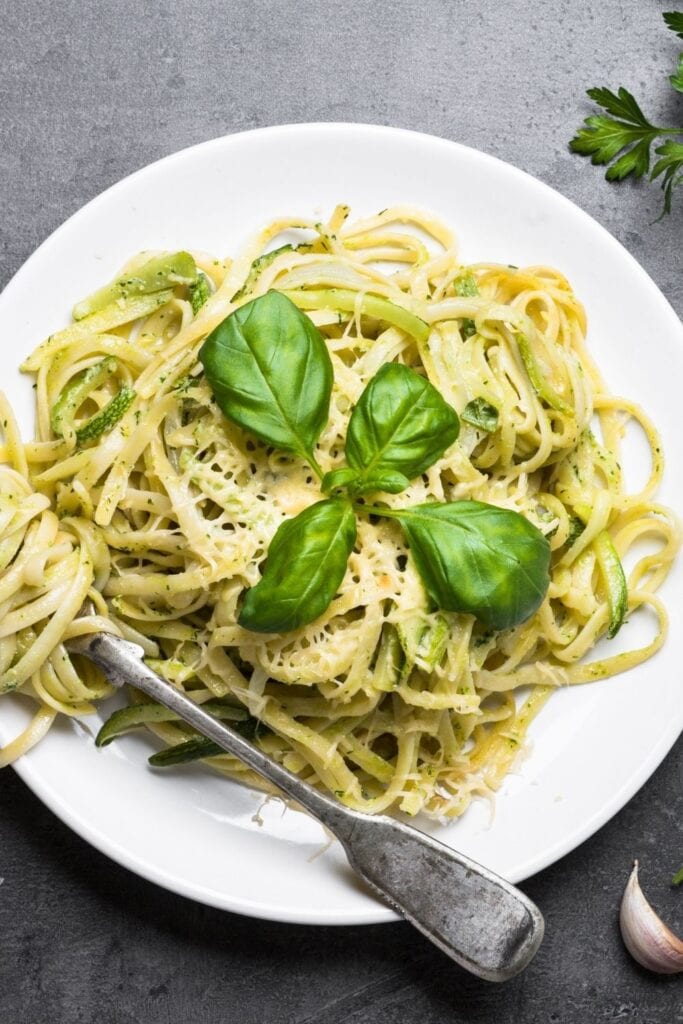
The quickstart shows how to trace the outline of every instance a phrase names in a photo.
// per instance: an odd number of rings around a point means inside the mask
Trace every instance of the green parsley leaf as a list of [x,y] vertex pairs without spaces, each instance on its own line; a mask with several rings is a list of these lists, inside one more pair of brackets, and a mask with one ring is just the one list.
[[664,144],[658,147],[655,151],[660,158],[655,164],[652,171],[652,180],[662,175],[662,186],[664,193],[664,205],[663,214],[668,214],[671,210],[673,188],[683,182],[683,143],[668,139]]
[[650,169],[650,147],[662,131],[648,121],[632,94],[622,87],[616,94],[605,88],[590,88],[586,94],[611,116],[595,115],[588,117],[574,139],[570,143],[570,148],[575,152],[591,156],[592,164],[609,164],[615,160],[606,173],[607,180],[621,180],[631,174],[639,178]]
[[666,12],[662,14],[667,25],[679,38],[683,39],[683,12]]
[[683,884],[683,867],[682,865],[673,877],[671,884],[677,886]]
[[[665,12],[663,17],[667,25],[679,38],[683,39],[683,12]],[[683,92],[683,53],[680,53],[678,61],[678,66],[676,71],[673,75],[669,76],[669,80],[673,88],[679,92]]]
[[[569,144],[572,151],[591,158],[593,164],[608,165],[605,176],[608,181],[620,181],[630,176],[639,179],[650,172],[653,145],[665,135],[683,136],[683,128],[664,128],[653,125],[647,118],[633,95],[621,86],[616,93],[607,88],[591,88],[587,94],[605,113],[590,115]],[[650,181],[661,175],[664,195],[663,215],[671,212],[673,189],[683,181],[683,143],[670,140],[661,143],[654,151],[660,158],[651,170]],[[667,27],[683,40],[683,12],[666,12],[663,16]],[[683,93],[683,53],[680,53],[676,72],[668,77],[671,85],[676,91]]]
[[673,75],[669,76],[669,80],[673,88],[677,91],[683,93],[683,52],[679,56],[678,67],[676,71]]

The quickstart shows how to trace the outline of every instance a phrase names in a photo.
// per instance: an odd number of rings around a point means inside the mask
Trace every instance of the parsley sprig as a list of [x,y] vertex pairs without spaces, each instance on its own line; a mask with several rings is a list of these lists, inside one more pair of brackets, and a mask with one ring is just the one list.
[[[670,213],[674,188],[683,182],[683,142],[666,136],[683,136],[683,127],[660,127],[652,124],[645,115],[635,98],[626,88],[620,87],[616,93],[605,87],[587,89],[587,94],[605,113],[590,115],[570,143],[570,150],[589,157],[594,165],[608,165],[605,176],[608,181],[620,181],[629,176],[640,178],[649,173],[651,181],[660,178],[664,195],[664,213]],[[679,38],[683,39],[683,12],[668,12],[663,15],[666,24]],[[683,51],[679,56],[677,70],[669,78],[672,87],[683,94]],[[652,148],[659,139],[661,143],[653,149],[657,159],[652,166]]]

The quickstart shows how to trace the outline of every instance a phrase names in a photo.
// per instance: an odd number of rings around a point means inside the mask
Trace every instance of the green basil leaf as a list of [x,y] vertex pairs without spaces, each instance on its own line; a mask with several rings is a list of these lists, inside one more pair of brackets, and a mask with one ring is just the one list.
[[346,438],[346,456],[350,465],[361,473],[354,493],[372,490],[384,490],[390,493],[400,493],[408,484],[409,480],[420,475],[442,456],[444,452],[457,438],[459,431],[459,418],[429,381],[401,364],[384,364],[365,389],[351,415]]
[[356,518],[351,503],[345,498],[330,498],[314,504],[295,517],[284,522],[278,529],[270,545],[262,578],[255,587],[247,591],[238,621],[245,628],[257,632],[280,633],[296,629],[313,621],[325,611],[334,597],[345,575],[348,559],[356,540]]
[[404,491],[410,484],[410,479],[402,473],[398,471],[387,470],[381,468],[373,472],[363,475],[361,485],[355,488],[354,493],[373,492],[377,491],[395,494]]
[[358,472],[348,467],[342,467],[335,470],[327,472],[324,476],[321,483],[321,490],[326,494],[330,494],[336,489],[341,488],[345,488],[354,483],[358,478]]
[[298,454],[314,464],[313,449],[327,421],[333,380],[332,364],[324,339],[311,320],[283,295],[274,290],[234,310],[207,338],[198,354],[220,410],[230,419],[269,445]]
[[537,528],[518,513],[477,501],[462,501],[450,503],[421,505],[390,513],[401,522],[408,539],[413,559],[429,594],[440,609],[472,613],[487,627],[499,630],[513,627],[529,618],[541,604],[549,584],[550,547],[547,540]]
[[564,545],[568,548],[572,546],[585,530],[585,523],[577,516],[571,515],[569,518],[569,526],[568,535]]
[[489,403],[483,397],[479,397],[469,401],[461,413],[461,419],[466,422],[488,433],[492,433],[497,429],[499,417],[499,411],[495,406]]

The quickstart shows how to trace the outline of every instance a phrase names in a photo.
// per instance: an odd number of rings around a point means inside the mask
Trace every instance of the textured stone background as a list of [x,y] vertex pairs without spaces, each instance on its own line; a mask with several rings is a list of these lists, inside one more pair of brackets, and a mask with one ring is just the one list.
[[[630,85],[656,121],[681,116],[681,103],[665,85],[678,48],[661,21],[661,11],[681,3],[563,0],[356,2],[349,0],[227,2],[192,0],[88,2],[4,0],[0,8],[0,285],[5,283],[41,240],[82,204],[122,176],[166,154],[208,138],[261,125],[314,120],[367,121],[419,129],[479,147],[530,171],[581,205],[623,242],[652,275],[679,313],[683,313],[681,254],[683,195],[673,217],[656,224],[661,199],[656,188],[639,185],[608,186],[599,172],[567,152],[566,142],[587,110],[582,91],[591,84]],[[667,883],[683,858],[681,745],[625,810],[590,841],[525,886],[545,911],[549,935],[528,972],[502,988],[475,981],[442,958],[405,924],[345,929],[304,928],[257,922],[200,907],[139,880],[86,846],[48,813],[9,770],[0,778],[0,1010],[2,1024],[168,1024],[279,1024],[316,1021],[366,1024],[476,1022],[539,1024],[667,1024],[683,1021],[681,981],[648,976],[627,958],[618,939],[615,912],[631,858],[639,855],[648,892],[662,913],[683,930],[683,895]]]

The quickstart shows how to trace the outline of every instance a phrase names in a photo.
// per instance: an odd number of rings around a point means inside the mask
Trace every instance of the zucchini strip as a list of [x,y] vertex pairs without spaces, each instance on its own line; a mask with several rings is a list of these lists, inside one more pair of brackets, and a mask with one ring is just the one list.
[[118,367],[118,362],[115,358],[110,356],[87,368],[72,378],[61,391],[51,411],[50,422],[53,433],[58,437],[63,437],[65,424],[71,426],[78,410],[81,405],[93,391],[100,387],[107,379],[115,373]]
[[391,324],[406,332],[420,342],[425,342],[430,332],[429,325],[404,307],[398,305],[383,297],[366,293],[359,299],[359,293],[345,289],[323,289],[317,290],[294,289],[281,292],[300,308],[306,310],[329,309],[353,313],[359,308],[362,314]]
[[232,297],[231,302],[237,302],[251,292],[261,273],[275,258],[285,252],[294,251],[295,247],[291,244],[285,244],[258,257],[252,262],[246,279],[244,284]]
[[376,661],[372,674],[371,681],[373,688],[385,692],[391,692],[398,684],[401,674],[401,667],[405,659],[400,639],[398,634],[393,626],[385,625]]
[[97,440],[101,435],[110,431],[123,416],[132,403],[136,396],[136,392],[128,386],[124,386],[119,391],[102,409],[87,420],[76,429],[76,437],[79,444],[84,444]]
[[525,335],[517,334],[517,341],[520,354],[530,382],[536,395],[551,408],[567,415],[573,416],[573,410],[552,387],[547,380],[532,350],[528,339]]
[[628,588],[623,566],[610,536],[606,531],[599,534],[593,542],[598,565],[606,588],[610,614],[607,637],[612,638],[616,635],[623,624],[628,608]]
[[[121,735],[149,723],[175,722],[182,720],[176,713],[157,703],[142,703],[121,708],[114,712],[99,730],[95,742],[97,747],[104,747]],[[236,707],[232,707],[216,702],[208,702],[202,705],[203,709],[218,719],[237,722],[247,720],[249,716],[247,711]]]
[[226,751],[213,741],[205,737],[198,736],[184,742],[168,747],[149,757],[147,762],[154,767],[168,767],[183,764],[226,753]]
[[[213,741],[203,736],[194,736],[185,741],[166,748],[149,757],[147,762],[154,767],[167,767],[175,765],[188,763],[210,757],[228,754],[225,750]],[[258,733],[262,735],[269,730],[261,724],[259,720],[248,716],[245,720],[232,722],[231,727],[246,739],[254,741]]]
[[151,258],[135,270],[118,278],[94,292],[76,304],[73,309],[73,319],[79,321],[110,305],[135,296],[146,295],[179,285],[192,285],[197,279],[197,269],[194,258],[187,252],[182,251],[172,254]]
[[108,332],[112,329],[149,315],[167,303],[173,296],[173,291],[168,289],[153,294],[137,296],[124,301],[115,302],[50,336],[22,363],[20,369],[24,372],[37,373],[46,358],[51,358],[74,343],[95,335]]

